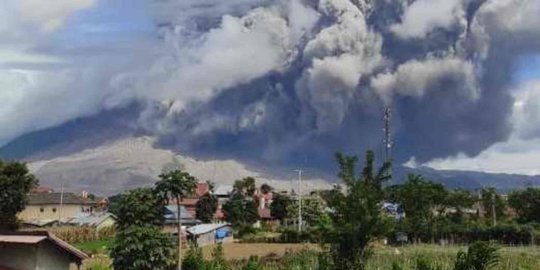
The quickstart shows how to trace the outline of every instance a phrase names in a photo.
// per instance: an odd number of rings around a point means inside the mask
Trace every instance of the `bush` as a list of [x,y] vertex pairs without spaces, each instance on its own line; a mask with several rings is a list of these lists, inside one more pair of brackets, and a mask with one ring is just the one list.
[[498,252],[497,253],[498,248],[491,244],[487,242],[476,242],[471,245],[466,253],[462,251],[458,252],[455,264],[454,270],[486,270],[490,269],[494,267],[499,263],[500,259]]

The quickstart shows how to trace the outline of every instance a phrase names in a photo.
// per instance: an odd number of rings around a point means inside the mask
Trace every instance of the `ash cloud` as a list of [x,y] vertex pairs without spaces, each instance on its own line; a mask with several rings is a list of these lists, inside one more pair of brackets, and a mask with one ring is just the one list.
[[[136,102],[142,104],[138,126],[158,136],[160,145],[207,156],[225,156],[241,159],[280,163],[290,162],[312,166],[327,164],[333,152],[339,150],[358,153],[367,149],[381,149],[382,115],[386,105],[394,108],[395,158],[401,163],[414,157],[419,163],[464,153],[473,157],[494,144],[508,139],[515,127],[513,85],[514,61],[525,55],[540,53],[539,2],[532,0],[416,0],[392,0],[382,1],[360,0],[311,0],[271,1],[259,0],[203,1],[168,0],[154,2],[136,1],[151,11],[143,16],[154,23],[154,36],[138,35],[145,45],[133,45],[115,68],[90,78],[85,92],[94,103],[87,110],[74,110],[44,124],[24,126],[0,135],[0,142],[29,131],[55,125],[67,120]],[[535,115],[539,104],[531,102],[521,107],[524,115]],[[101,59],[87,66],[91,73],[106,60]],[[65,90],[74,95],[68,100],[77,102],[79,92]],[[22,79],[15,76],[6,80],[13,85]],[[53,90],[42,90],[47,98],[54,97]],[[53,87],[67,90],[71,83]],[[124,60],[136,58],[135,63]],[[35,119],[30,115],[22,119]],[[44,109],[39,114],[50,112]]]

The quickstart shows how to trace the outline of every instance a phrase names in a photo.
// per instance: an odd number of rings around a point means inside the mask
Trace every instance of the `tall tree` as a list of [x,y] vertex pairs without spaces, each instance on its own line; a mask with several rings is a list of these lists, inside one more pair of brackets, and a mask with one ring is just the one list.
[[200,220],[205,223],[208,223],[212,222],[213,218],[218,206],[218,201],[217,197],[209,193],[207,193],[204,195],[197,201],[196,206],[196,218]]
[[254,195],[256,190],[255,179],[252,177],[246,177],[240,180],[236,180],[233,186],[234,192],[238,192],[243,194],[244,196],[248,196],[250,197]]
[[115,269],[137,270],[156,269],[170,269],[170,266],[175,266],[175,259],[174,244],[168,236],[160,231],[163,225],[165,210],[164,200],[151,188],[139,188],[116,197],[115,202],[115,208],[117,217],[117,232],[114,243],[111,250],[111,258]]
[[161,232],[160,228],[153,226],[132,226],[124,230],[119,231],[111,248],[110,256],[111,256],[114,269],[129,270],[168,270],[175,265],[175,254],[174,243],[169,236]]
[[27,201],[27,194],[39,183],[35,176],[30,173],[26,165],[26,164],[18,162],[5,162],[0,159],[0,230],[13,230],[18,227],[17,214],[25,208]]
[[250,226],[254,223],[259,219],[257,208],[255,202],[251,198],[247,198],[239,193],[234,193],[230,199],[223,206],[223,210],[225,214],[226,220],[235,226],[235,227]]
[[155,226],[159,227],[163,225],[165,213],[165,207],[163,199],[155,194],[154,190],[150,188],[138,188],[121,195],[115,200],[114,207],[117,218],[116,226],[119,231],[126,230],[130,227],[135,226],[145,227],[150,226]]
[[288,211],[291,200],[287,197],[283,195],[279,194],[275,194],[273,198],[272,202],[270,206],[271,215],[275,218],[281,222],[285,221],[284,220],[288,215]]
[[375,161],[373,151],[367,151],[365,165],[361,176],[357,176],[355,170],[356,163],[358,159],[354,156],[346,156],[340,153],[336,154],[340,170],[339,175],[346,187],[343,192],[333,192],[327,203],[331,210],[332,230],[327,238],[332,242],[331,253],[333,268],[338,270],[347,269],[361,270],[365,269],[367,261],[372,254],[371,244],[376,239],[384,234],[388,228],[388,222],[383,216],[380,207],[383,197],[382,184],[391,178],[390,170],[391,162],[385,162],[379,170],[375,171]]
[[159,175],[160,179],[155,185],[156,191],[161,195],[164,200],[170,201],[171,197],[175,199],[177,208],[177,222],[178,244],[178,261],[177,266],[179,270],[181,270],[182,266],[181,259],[182,261],[182,249],[181,216],[181,199],[193,194],[197,186],[197,182],[195,178],[188,173],[180,170],[175,170],[170,172]]
[[[504,218],[506,215],[506,203],[500,195],[498,194],[496,189],[492,187],[488,187],[481,190],[481,197],[480,201],[484,210],[485,217],[487,218],[489,222],[494,222],[498,219]],[[495,213],[495,217],[493,216]]]
[[515,210],[518,216],[518,221],[522,223],[535,222],[540,223],[540,188],[528,188],[525,190],[512,192],[509,196],[509,200],[508,200],[510,207]]
[[405,220],[416,241],[420,240],[420,237],[423,232],[426,232],[426,228],[431,228],[433,220],[433,211],[437,209],[440,211],[444,211],[444,207],[447,195],[447,192],[444,186],[425,180],[422,176],[418,175],[410,174],[405,184],[401,186],[397,193],[398,201],[404,209],[406,216]]
[[260,190],[262,194],[267,194],[273,191],[273,188],[269,185],[265,183],[261,185]]

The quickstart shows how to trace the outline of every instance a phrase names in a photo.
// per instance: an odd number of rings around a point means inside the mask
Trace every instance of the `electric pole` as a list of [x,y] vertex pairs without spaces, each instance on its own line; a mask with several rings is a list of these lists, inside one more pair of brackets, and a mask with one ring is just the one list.
[[294,171],[298,172],[298,231],[301,232],[302,230],[302,209],[301,186],[302,176],[303,170],[296,170]]
[[392,112],[390,107],[385,108],[384,119],[384,127],[383,132],[384,130],[384,137],[383,141],[384,147],[384,158],[385,162],[390,162],[391,156],[390,158],[392,145],[393,144],[392,140],[391,131],[390,129]]
[[496,204],[495,206],[496,200],[496,194],[494,194],[496,193],[492,194],[492,211],[493,225],[494,227],[497,226],[496,215]]

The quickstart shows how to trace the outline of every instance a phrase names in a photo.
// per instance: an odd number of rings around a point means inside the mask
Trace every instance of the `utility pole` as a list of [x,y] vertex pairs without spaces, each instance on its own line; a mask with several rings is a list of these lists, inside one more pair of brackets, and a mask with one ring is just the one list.
[[496,193],[492,194],[492,211],[493,225],[494,227],[497,226],[496,215],[496,205],[495,207],[496,199],[496,194],[494,194]]
[[393,144],[392,140],[391,131],[390,129],[392,112],[390,107],[385,108],[384,119],[384,130],[383,128],[384,133],[384,137],[383,141],[384,147],[384,158],[385,162],[389,162],[391,158],[390,159],[392,144]]
[[298,231],[301,232],[302,230],[302,207],[301,186],[302,176],[303,170],[299,170],[301,169],[294,171],[298,172]]
[[64,187],[64,183],[62,183],[61,187],[60,202],[60,206],[58,210],[59,219],[58,222],[61,223],[62,217],[63,200]]

